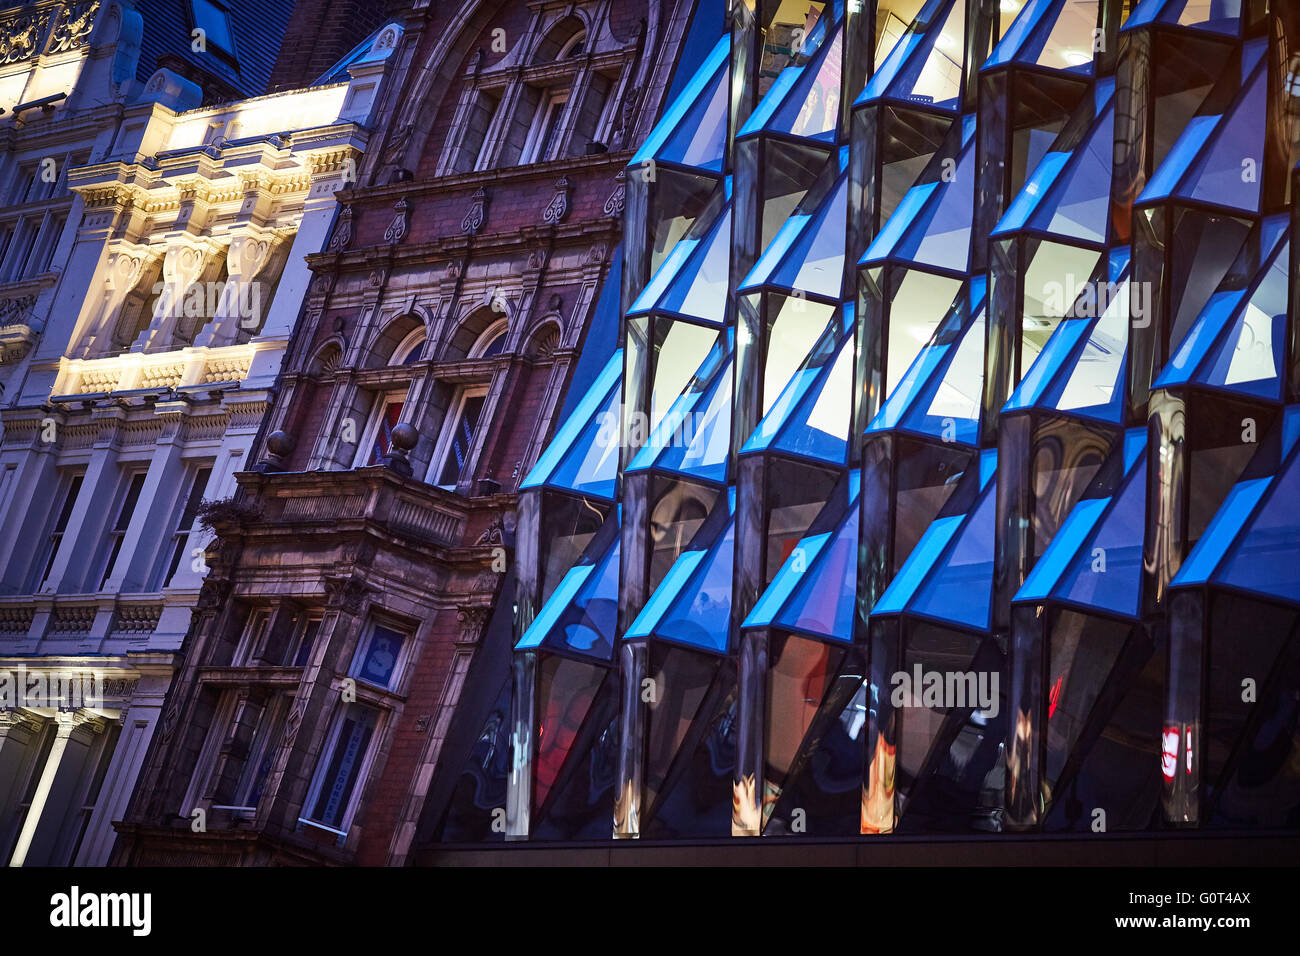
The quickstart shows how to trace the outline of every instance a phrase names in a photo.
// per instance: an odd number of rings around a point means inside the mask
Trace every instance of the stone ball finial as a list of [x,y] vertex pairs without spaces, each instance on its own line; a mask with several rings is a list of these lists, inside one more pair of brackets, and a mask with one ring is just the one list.
[[292,437],[286,432],[282,430],[277,430],[269,435],[267,439],[267,449],[277,456],[282,457],[291,453],[295,447],[295,443]]
[[390,436],[391,444],[396,448],[408,453],[418,443],[419,435],[418,430],[408,423],[402,422],[393,428]]

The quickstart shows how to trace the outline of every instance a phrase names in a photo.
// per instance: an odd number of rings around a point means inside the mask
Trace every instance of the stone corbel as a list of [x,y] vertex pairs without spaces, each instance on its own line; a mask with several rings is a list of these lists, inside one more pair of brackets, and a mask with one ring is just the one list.
[[109,253],[103,288],[103,299],[97,312],[88,324],[86,332],[70,356],[85,359],[111,350],[113,333],[118,324],[125,301],[138,284],[153,258],[149,248],[142,246],[123,245]]
[[259,235],[247,233],[234,236],[226,252],[228,278],[222,289],[215,314],[195,338],[194,346],[218,347],[234,344],[241,328],[255,330],[261,327],[269,301],[263,301],[262,294],[265,283],[259,280],[275,257],[275,252],[281,240],[275,234]]
[[132,351],[147,352],[169,347],[173,342],[179,321],[183,315],[186,292],[199,278],[208,262],[209,250],[206,244],[173,241],[168,247],[163,260],[162,290],[156,303],[151,323],[137,338],[131,347]]

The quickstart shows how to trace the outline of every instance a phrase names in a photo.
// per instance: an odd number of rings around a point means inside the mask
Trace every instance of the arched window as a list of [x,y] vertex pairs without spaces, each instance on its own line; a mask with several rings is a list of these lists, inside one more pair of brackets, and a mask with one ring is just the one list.
[[478,338],[468,354],[467,358],[486,358],[503,353],[507,338],[507,323],[504,319],[490,325]]
[[555,58],[558,62],[583,56],[586,51],[586,32],[584,30],[577,33],[564,43]]
[[392,366],[402,366],[414,364],[420,361],[426,336],[425,328],[417,328],[407,335],[397,346],[394,350],[388,364]]

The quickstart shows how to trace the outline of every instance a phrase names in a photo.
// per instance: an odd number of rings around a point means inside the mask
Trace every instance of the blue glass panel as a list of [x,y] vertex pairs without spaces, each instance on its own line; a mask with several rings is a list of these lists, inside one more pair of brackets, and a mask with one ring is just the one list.
[[516,650],[540,647],[549,633],[593,571],[593,565],[577,565],[569,570],[516,644]]
[[[776,287],[839,300],[842,282],[847,206],[847,176],[842,174],[827,197],[808,220],[798,223],[798,236],[790,240],[788,248],[780,257],[779,264],[760,269],[761,261],[746,279],[745,287],[756,285],[750,278],[762,276],[770,267],[770,278],[761,281]],[[771,244],[776,248],[784,230],[797,222],[793,216]]]
[[1087,332],[1091,322],[1084,319],[1063,319],[1058,324],[1046,344],[1013,392],[1003,408],[1003,413],[1033,407],[1038,404],[1058,373],[1065,368],[1080,341]]
[[623,353],[620,348],[613,354],[596,380],[571,415],[560,428],[521,485],[519,490],[550,485],[613,499],[618,455],[617,415],[617,404],[620,398]]
[[1114,116],[1114,79],[1106,77],[1096,81],[1092,103],[1086,101],[1079,107],[1091,109],[1095,115],[1081,141],[1071,149],[1058,143],[1038,162],[992,232],[991,236],[1005,236],[1028,227],[1062,237],[1097,242],[1105,241],[1112,163]]
[[628,628],[624,636],[628,639],[649,637],[669,608],[673,600],[681,591],[707,553],[702,550],[690,550],[682,553],[676,560],[650,597],[646,604]]
[[849,643],[853,641],[853,622],[855,613],[859,516],[857,507],[850,507],[831,541],[813,559],[794,592],[777,617],[777,624],[795,630]]
[[961,43],[965,33],[963,0],[929,0],[917,15],[906,34],[899,40],[856,101],[855,106],[876,99],[885,98],[923,103],[945,109],[956,110],[960,93],[962,61]]
[[1040,204],[1029,221],[1032,228],[1067,238],[1073,238],[1102,243],[1106,238],[1110,196],[1115,111],[1112,103],[1103,110],[1084,141],[1074,150],[1070,164],[1053,184],[1053,191],[1048,201]]
[[659,466],[716,481],[725,480],[725,450],[719,451],[718,442],[728,442],[730,417],[731,347],[732,333],[729,329],[725,336],[721,336],[705,356],[700,366],[670,406],[626,470],[633,471]]
[[698,240],[680,239],[671,253],[633,305],[628,314],[656,311],[721,325],[725,319],[730,247],[731,206],[728,204],[703,238]]
[[1271,477],[1244,480],[1233,486],[1188,557],[1171,582],[1171,588],[1206,583],[1260,499],[1273,481]]
[[[670,139],[674,140],[673,151],[684,165],[696,165],[720,169],[723,157],[709,135],[694,143],[693,137],[696,132],[711,127],[709,119],[715,117],[717,111],[714,103],[721,89],[722,134],[725,139],[726,117],[726,93],[729,83],[727,68],[730,50],[730,36],[725,34],[717,42],[701,66],[682,93],[668,105],[663,116],[634,156],[629,165],[638,166],[645,161],[658,158]],[[689,145],[676,137],[680,132],[693,138]]]
[[1245,302],[1207,360],[1201,364],[1195,379],[1206,384],[1234,389],[1274,400],[1280,399],[1282,368],[1285,359],[1289,256],[1289,242],[1284,242],[1265,271],[1249,300]]
[[[1200,201],[1255,212],[1259,210],[1261,182],[1259,171],[1263,169],[1264,117],[1266,94],[1265,70],[1258,68],[1225,119],[1220,123],[1210,147],[1203,151],[1178,190],[1179,195]],[[1253,164],[1254,175],[1244,175],[1246,162]]]
[[810,390],[790,416],[782,424],[774,448],[792,455],[839,464],[845,463],[848,448],[853,374],[853,339],[851,333],[843,337],[833,362],[823,371],[815,388]]
[[1278,226],[1285,216],[1264,221],[1261,237],[1264,262],[1248,288],[1215,291],[1157,379],[1156,388],[1169,388],[1194,382],[1275,400],[1280,398],[1282,364],[1284,360],[1289,258],[1289,240]]
[[1097,524],[1111,499],[1107,497],[1080,500],[1064,521],[1014,597],[1015,602],[1040,602],[1046,600],[1055,587],[1071,558],[1076,555],[1084,540]]
[[1122,418],[1123,388],[1127,340],[1130,317],[1129,310],[1130,280],[1125,276],[1099,318],[1089,321],[1088,337],[1071,366],[1055,379],[1054,384],[1048,390],[1044,404],[1056,410],[1118,424]]
[[[963,135],[964,143],[952,178],[938,183],[935,193],[907,226],[907,230],[893,252],[893,258],[922,265],[930,265],[963,273],[968,270],[973,212],[976,150],[973,135]],[[970,126],[973,133],[974,122]]]
[[1249,591],[1268,595],[1294,603],[1300,603],[1300,463],[1300,456],[1293,453],[1282,472],[1272,484],[1259,507],[1214,577],[1214,581]]
[[718,653],[725,653],[728,649],[735,542],[735,520],[727,523],[725,533],[702,557],[687,583],[654,629],[654,637]]
[[1145,519],[1146,459],[1144,455],[1126,479],[1118,495],[1106,502],[1106,510],[1090,539],[1080,550],[1069,570],[1058,583],[1052,594],[1060,599],[1132,617],[1138,614],[1142,576],[1142,556]]
[[979,630],[987,630],[989,626],[993,577],[995,516],[995,495],[993,485],[984,491],[947,550],[907,608],[909,612]]
[[768,127],[797,136],[834,141],[839,118],[841,75],[842,30],[837,28],[833,41],[820,51],[818,59],[808,65],[790,96],[786,97]]
[[1239,32],[1240,0],[1163,0],[1141,0],[1124,24],[1122,30],[1134,29],[1156,23],[1172,24],[1234,35]]
[[1028,0],[981,70],[988,70],[1014,62],[1036,65],[1087,76],[1092,70],[1092,59],[1088,52],[1092,47],[1092,28],[1097,22],[1097,0]]
[[896,576],[870,611],[871,615],[899,614],[904,610],[964,521],[966,516],[954,515],[937,519],[930,524]]
[[[729,352],[722,365],[713,376],[711,384],[698,401],[691,403],[690,411],[683,415],[655,460],[655,467],[719,483],[725,482],[730,444],[730,431],[732,387],[732,365]],[[672,421],[675,417],[671,411],[664,422]]]
[[769,586],[764,591],[742,624],[743,628],[770,626],[796,586],[801,582],[823,547],[832,537],[831,531],[801,539],[798,545],[787,558]]
[[615,528],[596,539],[589,551],[565,576],[516,644],[516,649],[541,648],[567,652],[604,661],[611,660],[616,632],[619,579],[620,536]]
[[964,285],[929,343],[921,350],[868,427],[868,434],[900,427],[946,440],[975,445],[977,437],[983,369],[985,295],[987,286],[986,277],[978,276]]
[[947,441],[970,445],[978,445],[978,437],[983,377],[983,358],[985,339],[985,318],[983,309],[961,332],[942,373],[933,375],[930,383],[921,394],[921,400],[912,404],[903,421],[903,427]]

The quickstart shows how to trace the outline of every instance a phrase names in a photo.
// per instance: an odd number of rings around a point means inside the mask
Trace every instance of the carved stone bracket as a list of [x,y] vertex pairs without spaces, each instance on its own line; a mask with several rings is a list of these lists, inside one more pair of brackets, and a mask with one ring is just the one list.
[[340,213],[327,247],[327,252],[339,252],[345,250],[350,244],[354,235],[353,216],[353,210],[351,206],[346,206]]
[[384,234],[384,240],[392,245],[399,242],[405,237],[409,230],[411,211],[409,203],[405,198],[401,198],[394,205],[395,216]]
[[605,215],[613,217],[620,217],[624,210],[626,198],[626,173],[621,169],[615,178],[616,185],[614,190],[604,203],[603,210]]
[[486,188],[480,187],[472,196],[471,206],[461,224],[462,233],[466,235],[477,235],[486,222],[487,206],[490,198]]
[[562,176],[555,184],[554,195],[543,211],[542,216],[543,223],[557,224],[563,221],[569,210],[569,195],[571,186],[567,176]]

